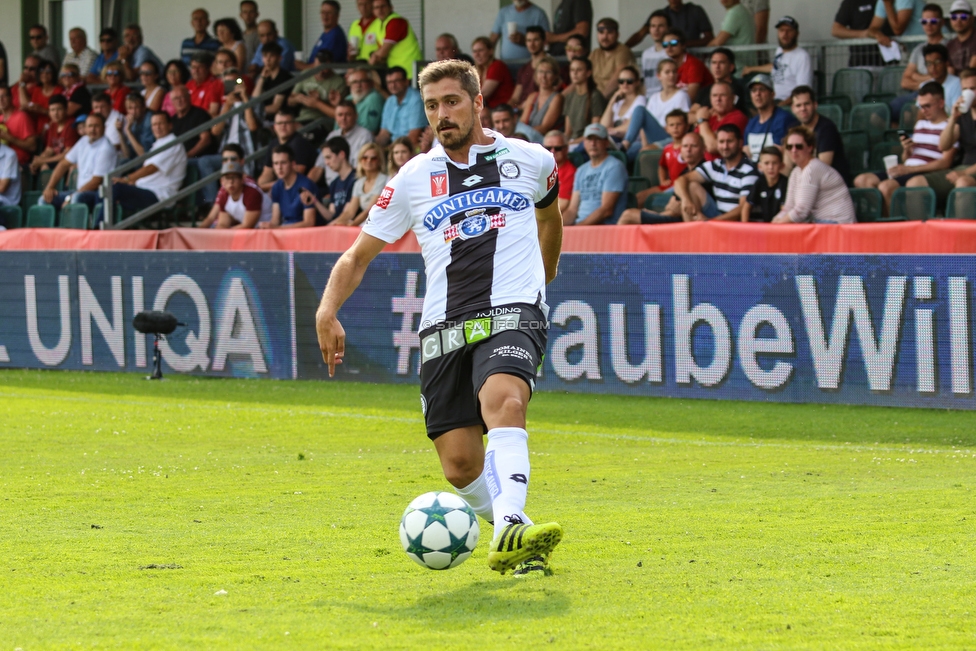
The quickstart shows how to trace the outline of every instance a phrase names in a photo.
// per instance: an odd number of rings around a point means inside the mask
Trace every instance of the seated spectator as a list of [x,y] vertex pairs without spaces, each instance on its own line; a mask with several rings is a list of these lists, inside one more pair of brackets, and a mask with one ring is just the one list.
[[443,33],[436,38],[435,43],[435,60],[440,61],[454,59],[460,59],[462,55],[457,39],[453,34],[447,33]]
[[278,31],[274,21],[267,19],[258,22],[258,35],[260,44],[251,61],[249,72],[252,76],[256,76],[266,64],[262,54],[266,46],[275,42],[280,48],[278,61],[281,68],[289,73],[295,72],[295,48],[287,39],[278,35]]
[[782,207],[786,200],[788,188],[788,178],[780,173],[783,168],[783,154],[779,148],[770,146],[765,148],[760,152],[759,169],[762,173],[751,190],[747,197],[739,197],[742,209],[741,218],[743,222],[771,222],[775,216],[779,214]]
[[[842,0],[832,25],[831,34],[836,39],[851,39],[874,38],[878,44],[887,47],[891,41],[890,37],[893,33],[885,17],[875,17],[876,3],[862,0]],[[878,46],[873,44],[849,46],[848,67],[870,66],[874,67],[883,65]],[[876,5],[884,7],[883,2]]]
[[[661,85],[656,75],[659,61],[669,58],[667,51],[663,44],[665,36],[671,26],[667,11],[661,8],[653,12],[642,29],[636,33],[651,36],[652,41],[649,47],[644,50],[641,56],[641,67],[643,71],[645,92],[649,95],[661,91]],[[633,47],[637,44],[632,44],[633,36],[626,43],[628,47]],[[644,36],[639,37],[643,41]]]
[[103,68],[104,82],[108,85],[104,92],[110,97],[113,109],[121,113],[125,111],[125,98],[130,94],[130,90],[124,83],[124,69],[122,65],[119,61],[112,61]]
[[489,36],[491,49],[501,40],[499,58],[505,61],[528,58],[531,54],[531,50],[528,46],[528,35],[530,27],[541,31],[541,40],[545,43],[545,32],[549,30],[550,24],[545,11],[540,7],[527,0],[518,0],[517,2],[501,7],[496,17]]
[[[262,43],[260,54],[263,64],[252,94],[252,98],[260,95],[267,91],[278,87],[292,79],[293,75],[281,66],[282,56],[281,46],[276,42],[271,42],[266,44]],[[273,121],[275,116],[287,102],[288,97],[292,91],[293,87],[288,87],[283,89],[270,100],[266,101],[263,105],[265,120]]]
[[588,125],[599,122],[606,107],[606,100],[596,87],[595,83],[592,78],[592,62],[588,59],[577,59],[572,60],[570,64],[570,76],[572,84],[564,93],[563,115],[566,119],[564,131],[568,139],[571,151],[580,150],[583,146],[584,137],[583,132]]
[[[19,110],[26,110],[28,104],[33,91],[37,86],[38,74],[41,62],[41,58],[29,54],[25,59],[21,75],[12,90],[12,99],[14,107]],[[22,97],[26,100],[22,102]]]
[[399,138],[393,142],[389,149],[387,165],[387,174],[390,179],[397,174],[402,167],[414,157],[415,151],[412,143],[406,138]]
[[119,53],[118,49],[120,44],[117,31],[110,27],[102,29],[99,37],[101,52],[96,58],[91,67],[87,75],[87,82],[91,84],[97,84],[104,83],[102,73],[106,65],[111,62],[116,61],[119,57]]
[[31,26],[28,32],[29,43],[32,49],[31,55],[36,56],[41,60],[51,62],[54,66],[58,66],[61,61],[61,56],[59,51],[54,45],[50,43],[47,28],[41,24],[36,24]]
[[[528,52],[529,62],[521,66],[514,80],[515,86],[509,102],[516,106],[537,90],[535,79],[536,67],[547,55],[545,51],[546,44],[545,39],[545,29],[540,26],[529,26],[526,31],[524,38],[525,48]],[[560,73],[557,62],[556,79],[556,87],[560,86]]]
[[[658,164],[659,185],[638,192],[636,196],[637,208],[625,210],[618,221],[620,225],[652,224],[678,222],[682,221],[680,204],[673,197],[673,181],[686,172],[690,161],[692,170],[703,159],[704,143],[700,135],[693,132],[689,134],[687,114],[677,108],[667,116],[666,128],[668,133],[674,140],[664,148]],[[665,209],[658,213],[640,208],[651,195],[660,193],[672,196]]]
[[273,216],[273,210],[271,198],[259,189],[252,179],[247,178],[240,162],[228,161],[221,168],[221,189],[216,198],[218,213],[216,228],[251,229],[256,228],[258,224],[270,222]]
[[[368,62],[370,54],[380,47],[375,41],[375,29],[370,31],[369,27],[375,19],[373,15],[372,0],[356,0],[356,4],[360,17],[351,24],[348,33],[348,42],[347,61],[361,61]],[[372,41],[368,43],[365,35],[369,32],[372,37]],[[455,48],[457,43],[455,39]]]
[[565,134],[557,130],[551,130],[545,135],[543,146],[552,153],[556,163],[559,180],[558,204],[561,212],[565,212],[568,208],[572,197],[576,171],[576,167],[569,158]]
[[80,28],[74,28],[69,31],[69,41],[70,47],[61,63],[62,69],[70,65],[75,67],[75,70],[81,80],[86,78],[98,55],[92,49],[87,46],[87,36],[84,30]]
[[572,197],[568,207],[563,214],[563,225],[584,225],[615,224],[626,207],[628,174],[625,165],[614,157],[608,156],[609,142],[606,128],[601,124],[589,124],[584,130],[584,146],[590,160],[576,169]]
[[[300,82],[294,86],[287,100],[289,106],[298,107],[298,122],[303,125],[323,117],[329,118],[329,123],[322,128],[321,133],[331,130],[333,121],[335,117],[335,107],[348,93],[344,78],[336,74],[331,67],[324,67],[313,76]],[[317,55],[319,64],[326,64],[331,63],[331,52],[327,49],[321,49]]]
[[593,65],[593,79],[601,93],[607,98],[613,96],[617,89],[617,80],[620,72],[627,66],[636,67],[636,60],[629,48],[619,41],[619,23],[611,18],[603,18],[597,24],[597,40],[599,47],[590,52],[589,58]]
[[348,72],[346,78],[350,91],[349,98],[355,103],[357,114],[357,123],[375,135],[379,132],[384,106],[384,98],[373,86],[373,81],[365,68],[354,68]]
[[385,165],[383,151],[381,147],[375,143],[368,143],[357,153],[357,161],[356,180],[351,197],[335,222],[336,225],[347,225],[358,226],[362,224],[368,216],[369,211],[375,203],[389,178],[385,172]]
[[661,125],[666,122],[666,116],[674,110],[688,111],[690,103],[688,94],[677,86],[677,65],[671,59],[664,59],[658,63],[657,77],[662,86],[662,90],[650,96],[646,107],[639,106],[634,109],[628,129],[621,144],[621,149],[626,152],[629,160],[635,160],[641,150],[659,148],[671,140]]
[[971,4],[966,0],[954,0],[950,8],[950,25],[956,36],[947,42],[949,57],[950,73],[958,75],[967,68],[974,67],[976,52],[976,28],[976,21]]
[[45,148],[39,155],[35,156],[30,165],[30,171],[34,173],[51,168],[59,163],[66,153],[78,141],[78,135],[72,119],[67,116],[67,101],[63,95],[55,95],[49,101],[49,120],[44,133],[45,143]]
[[[176,138],[202,125],[211,120],[210,116],[205,110],[192,105],[188,89],[184,86],[180,86],[173,89],[170,93],[176,112],[166,124],[167,134],[171,133]],[[210,131],[203,131],[202,133],[189,139],[183,143],[186,157],[193,162],[191,164],[196,167],[196,158],[216,153],[217,147],[213,137]],[[153,134],[156,135],[156,129],[152,128]]]
[[162,109],[163,101],[166,91],[159,83],[161,67],[157,67],[157,64],[151,60],[147,60],[138,68],[138,77],[144,88],[139,92],[143,98],[148,112],[152,113]]
[[712,76],[701,60],[686,51],[685,36],[680,29],[672,27],[665,36],[664,45],[669,57],[677,64],[677,87],[685,91],[690,98],[696,97],[700,87],[709,85],[714,82]]
[[155,141],[151,126],[151,115],[147,112],[143,98],[140,94],[132,93],[125,98],[125,117],[121,124],[116,125],[122,135],[120,145],[121,159],[128,160],[141,156],[151,149]]
[[922,25],[927,41],[919,44],[912,49],[908,63],[903,73],[901,81],[901,88],[908,92],[901,95],[890,103],[891,113],[896,122],[904,104],[915,99],[919,88],[925,83],[932,80],[925,63],[924,47],[929,44],[944,44],[947,40],[943,34],[944,22],[942,6],[936,4],[928,4],[923,8]]
[[897,188],[906,185],[913,177],[930,173],[943,172],[949,169],[958,150],[958,143],[944,151],[940,147],[941,134],[950,127],[946,112],[942,88],[937,82],[928,82],[920,89],[918,98],[919,114],[911,138],[902,134],[901,139],[903,151],[901,157],[902,164],[890,168],[884,172],[859,174],[854,183],[857,188],[879,188],[884,198],[885,214],[889,211],[891,198]]
[[[115,147],[104,137],[105,129],[105,120],[101,114],[92,112],[85,120],[85,136],[81,137],[56,166],[39,200],[39,204],[50,204],[59,209],[67,201],[86,204],[91,212],[100,198],[98,192],[103,181],[117,165],[117,153]],[[72,166],[77,166],[77,190],[58,193],[57,185],[69,172]]]
[[121,134],[117,125],[121,123],[123,117],[122,113],[114,109],[110,95],[100,92],[92,98],[92,112],[101,114],[105,119],[105,137],[118,149],[121,145]]
[[0,139],[14,150],[21,165],[27,165],[36,149],[38,140],[32,120],[29,115],[13,106],[11,90],[6,87],[0,87]]
[[746,140],[745,147],[745,154],[754,161],[758,161],[759,152],[765,147],[772,145],[779,146],[785,136],[788,129],[798,125],[798,121],[791,113],[776,105],[774,101],[774,84],[768,75],[761,73],[754,76],[749,82],[749,86],[752,102],[757,111],[757,115],[751,118],[747,125],[745,133]]
[[88,114],[91,110],[91,95],[79,73],[78,67],[73,64],[65,64],[62,68],[59,78],[64,91],[64,95],[68,101],[68,118],[74,118]]
[[[741,221],[740,197],[747,196],[758,179],[758,169],[742,154],[742,139],[740,130],[734,124],[726,124],[719,128],[717,137],[720,158],[702,163],[697,167],[674,180],[675,197],[680,200],[683,221],[697,221],[714,220]],[[710,191],[706,190],[706,186],[710,186]]]
[[488,37],[480,36],[472,42],[472,53],[481,83],[481,91],[485,107],[491,108],[510,101],[514,88],[514,83],[507,66],[501,61],[494,58],[493,47]]
[[833,167],[845,179],[845,183],[850,183],[851,178],[849,165],[844,148],[844,144],[837,126],[829,119],[819,114],[815,92],[809,86],[798,86],[792,92],[792,112],[802,125],[813,131],[816,137],[816,144],[817,156],[821,161]]
[[[719,33],[708,43],[709,47],[744,45],[750,45],[755,43],[755,24],[751,12],[737,0],[722,0],[722,4],[726,9]],[[755,59],[753,54],[747,52],[744,59],[745,64]]]
[[[357,162],[356,156],[350,152],[359,152],[363,146],[373,141],[374,137],[368,130],[357,124],[356,106],[349,100],[343,100],[336,106],[336,128],[327,134],[326,140],[339,137],[345,140],[349,148],[346,158],[351,166],[355,166]],[[307,174],[309,178],[317,183],[324,177],[326,188],[336,179],[335,172],[326,163],[324,157],[325,149],[323,148],[320,153],[311,172]],[[402,138],[396,140],[401,143]]]
[[208,52],[198,52],[191,57],[190,70],[190,79],[185,86],[190,95],[191,104],[205,111],[212,117],[218,116],[223,100],[223,81],[214,77],[211,73],[211,67],[213,63],[213,56]]
[[923,55],[926,66],[934,81],[942,86],[946,105],[951,107],[961,95],[962,90],[960,79],[955,75],[948,74],[948,52],[945,46],[940,44],[928,44],[923,49]]
[[[723,47],[719,47],[712,52],[708,59],[709,69],[715,83],[722,82],[730,85],[733,91],[735,107],[745,115],[749,117],[751,106],[749,99],[749,93],[742,79],[734,76],[736,69],[736,61],[734,53],[730,49]],[[694,97],[690,112],[695,113],[703,106],[709,106],[711,101],[711,85],[701,86],[696,97]]]
[[314,206],[324,225],[331,224],[343,212],[353,193],[356,181],[355,171],[349,161],[350,146],[342,137],[332,137],[325,142],[322,148],[322,156],[327,167],[333,173],[334,177],[328,187],[330,200],[322,203],[312,192],[302,189],[302,199],[305,204]]
[[144,44],[142,29],[139,24],[129,24],[123,31],[123,45],[119,47],[120,62],[124,65],[125,76],[128,81],[140,81],[139,72],[144,64],[151,63],[155,68],[158,77],[159,73],[162,69],[162,63],[155,53]]
[[813,86],[813,68],[809,53],[798,45],[798,22],[790,16],[785,16],[776,23],[779,44],[772,63],[759,66],[746,66],[743,70],[743,76],[755,73],[771,73],[775,89],[775,99],[785,106],[790,104],[791,93],[797,86]]
[[48,110],[50,100],[56,96],[62,96],[64,91],[62,87],[58,85],[58,72],[54,63],[43,59],[39,65],[37,74],[38,82],[31,87],[29,98],[27,94],[27,87],[21,85],[18,89],[20,97],[20,107],[35,120],[35,128],[38,133],[43,133],[49,121]]
[[272,218],[270,222],[259,223],[259,228],[284,228],[311,227],[316,225],[316,209],[308,201],[303,199],[303,189],[314,197],[317,191],[315,184],[302,174],[296,171],[294,164],[294,153],[288,145],[277,144],[271,151],[274,173],[277,178],[271,189],[272,209]]
[[623,141],[628,131],[633,112],[637,107],[646,106],[647,100],[645,96],[640,74],[635,66],[627,66],[619,72],[617,79],[617,90],[613,93],[601,118],[601,122],[607,129],[609,137],[618,145]]
[[[245,151],[240,145],[232,143],[222,144],[220,154],[215,156],[202,157],[198,159],[198,165],[201,169],[201,176],[208,176],[221,170],[225,164],[230,163],[240,164],[244,172],[243,183],[258,190],[264,197],[262,205],[262,217],[265,221],[270,220],[271,212],[271,206],[270,195],[261,191],[256,182],[247,171],[247,164],[243,162],[246,156]],[[206,218],[196,224],[198,228],[215,228],[223,208],[217,200],[222,192],[220,179],[215,184],[212,197],[213,203]],[[203,160],[216,160],[216,168],[211,168],[204,172],[202,164]],[[204,195],[207,191],[209,184],[204,189]]]
[[348,45],[345,32],[339,24],[340,4],[335,0],[324,0],[320,7],[320,17],[323,28],[323,32],[313,47],[306,62],[296,61],[296,66],[299,71],[319,63],[318,54],[323,51],[329,52],[330,56],[329,61],[343,63],[347,61]]
[[749,118],[735,107],[735,98],[733,89],[731,85],[723,82],[715,82],[711,87],[710,106],[699,108],[695,115],[697,124],[696,131],[701,134],[706,148],[705,158],[710,161],[719,157],[717,134],[720,127],[725,124],[734,124],[741,132],[745,131]]
[[372,5],[375,19],[366,38],[375,33],[379,48],[369,55],[369,63],[375,67],[385,67],[389,70],[398,67],[405,71],[408,80],[413,78],[414,64],[423,58],[422,51],[414,31],[407,20],[395,13],[390,0],[373,0]]
[[21,198],[21,182],[20,165],[15,152],[8,146],[0,142],[0,206],[16,206],[20,204]]
[[[516,117],[514,109],[507,104],[503,104],[490,111],[491,126],[489,127],[500,133],[507,138],[516,137],[517,134],[523,136],[526,140],[542,144],[542,138],[538,132],[533,128],[525,124]],[[487,112],[482,111],[482,117]]]
[[214,26],[215,30],[214,35],[216,40],[220,42],[220,47],[217,51],[225,50],[232,53],[234,59],[232,67],[242,70],[246,70],[248,61],[246,57],[246,46],[243,39],[243,34],[235,18],[223,18],[215,22]]
[[195,34],[182,42],[180,55],[184,65],[189,66],[194,55],[203,52],[212,54],[221,48],[220,42],[211,36],[207,30],[210,24],[209,15],[207,11],[201,8],[193,11],[191,15],[191,24]]
[[[555,59],[546,56],[536,64],[534,85],[536,89],[527,96],[522,106],[521,120],[514,127],[514,131],[522,133],[533,142],[541,142],[542,138],[540,134],[545,133],[557,127],[563,118],[565,97],[558,91],[559,79],[559,67]],[[520,131],[519,126],[525,127]]]
[[793,162],[793,170],[790,174],[786,201],[781,210],[773,219],[773,223],[852,223],[856,222],[854,205],[847,187],[839,173],[815,157],[815,137],[812,131],[802,126],[796,126],[790,129],[784,145]]
[[270,192],[277,180],[281,178],[274,166],[274,152],[281,147],[287,147],[292,154],[288,166],[304,178],[315,164],[317,153],[314,147],[298,130],[295,111],[289,107],[285,107],[276,114],[273,127],[276,138],[275,147],[265,156],[263,169],[258,179],[258,184],[264,192]]
[[171,93],[174,88],[185,86],[190,80],[190,73],[189,68],[180,59],[175,59],[168,62],[165,69],[165,77],[170,90],[165,96],[162,105],[162,110],[166,111],[171,116],[175,115],[176,110],[172,103]]
[[[114,201],[122,207],[124,211],[136,212],[165,201],[177,193],[186,175],[187,161],[187,153],[183,147],[173,146],[157,153],[146,160],[141,168],[123,177],[114,179],[112,189]],[[157,151],[177,138],[172,132],[171,117],[165,112],[158,112],[151,117],[151,125],[155,141],[151,151]],[[96,214],[96,227],[102,216]]]
[[[386,82],[390,95],[384,104],[380,129],[376,137],[376,142],[382,146],[388,145],[392,140],[406,135],[415,143],[419,143],[420,133],[427,124],[427,120],[420,94],[416,89],[410,86],[409,78],[404,68],[394,67],[386,72]],[[377,3],[386,0],[376,0]]]

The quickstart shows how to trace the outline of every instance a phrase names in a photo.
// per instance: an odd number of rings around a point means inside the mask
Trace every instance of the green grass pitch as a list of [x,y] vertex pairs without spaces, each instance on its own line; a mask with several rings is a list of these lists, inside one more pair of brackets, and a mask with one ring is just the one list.
[[528,511],[537,521],[558,520],[566,535],[553,557],[555,576],[521,580],[492,573],[486,565],[490,526],[471,560],[450,572],[425,571],[402,554],[396,528],[409,500],[428,490],[448,490],[431,443],[424,437],[416,387],[314,382],[235,381],[172,376],[158,384],[130,375],[6,370],[0,376],[0,649],[749,649],[876,649],[973,648],[976,644],[976,573],[974,500],[976,432],[973,413],[538,394],[529,409],[533,470]]

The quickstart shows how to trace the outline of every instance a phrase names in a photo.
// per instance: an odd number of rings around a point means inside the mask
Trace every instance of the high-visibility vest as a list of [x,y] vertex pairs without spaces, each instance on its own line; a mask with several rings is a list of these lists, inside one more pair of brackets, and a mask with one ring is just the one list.
[[377,40],[378,21],[373,18],[364,31],[361,26],[360,21],[356,20],[350,27],[348,34],[348,39],[358,38],[359,48],[358,60],[368,61],[371,54],[377,50],[380,45]]
[[[413,79],[413,63],[422,59],[422,52],[415,34],[408,21],[408,34],[404,39],[395,44],[391,50],[387,59],[387,68],[399,66],[405,70],[408,79]],[[380,46],[384,41],[388,23],[393,19],[402,17],[395,13],[391,13],[385,21],[375,20],[367,29],[367,34],[371,31],[374,24],[377,25],[377,42]]]

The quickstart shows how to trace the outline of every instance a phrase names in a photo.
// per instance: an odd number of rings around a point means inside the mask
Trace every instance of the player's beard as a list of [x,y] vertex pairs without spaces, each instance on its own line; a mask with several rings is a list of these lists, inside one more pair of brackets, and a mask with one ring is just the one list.
[[[471,143],[474,126],[477,121],[475,116],[472,112],[472,120],[467,129],[462,131],[461,125],[447,121],[443,121],[438,124],[437,131],[437,137],[444,149],[449,151],[460,150]],[[442,133],[441,128],[452,127],[456,130],[446,133]]]

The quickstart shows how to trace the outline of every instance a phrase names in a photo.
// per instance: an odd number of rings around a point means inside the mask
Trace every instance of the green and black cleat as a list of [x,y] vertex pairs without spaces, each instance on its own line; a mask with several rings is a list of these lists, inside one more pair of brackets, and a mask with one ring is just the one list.
[[490,568],[503,574],[536,556],[541,557],[545,566],[545,560],[562,539],[562,527],[557,523],[548,523],[533,525],[524,525],[518,517],[510,519],[506,518],[510,523],[503,528],[491,545],[491,550],[488,555],[488,564]]

